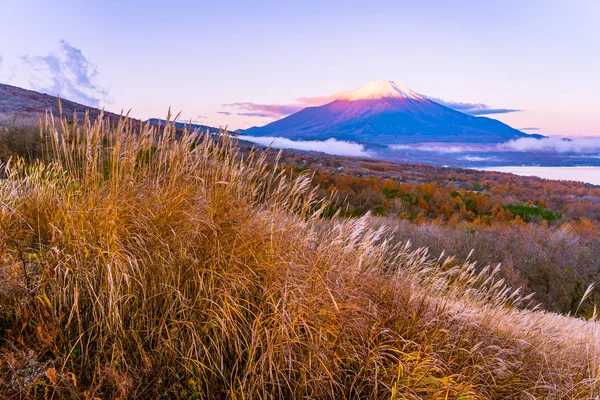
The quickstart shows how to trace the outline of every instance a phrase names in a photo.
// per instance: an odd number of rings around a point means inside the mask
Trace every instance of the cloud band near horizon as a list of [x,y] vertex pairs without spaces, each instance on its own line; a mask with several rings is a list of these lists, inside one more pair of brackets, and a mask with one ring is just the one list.
[[598,155],[600,156],[600,138],[596,137],[578,137],[574,138],[550,137],[538,138],[521,138],[502,143],[492,144],[441,143],[398,144],[389,146],[391,150],[415,150],[419,151],[451,154],[464,153],[512,152],[536,152],[559,153],[568,153]]
[[450,101],[445,100],[429,96],[424,95],[422,96],[426,98],[439,104],[463,113],[475,116],[489,115],[511,113],[524,111],[519,109],[503,108],[493,108],[485,104],[481,103],[473,103]]
[[[295,103],[281,104],[263,104],[251,102],[238,102],[222,104],[222,106],[233,111],[218,111],[219,114],[274,119],[279,119],[295,113],[307,107],[324,105],[333,101],[339,98],[343,92],[340,92],[326,96],[302,97],[297,98]],[[524,111],[519,109],[503,108],[494,108],[482,103],[472,103],[448,101],[433,97],[422,95],[426,98],[444,106],[469,115],[478,116],[511,113]]]

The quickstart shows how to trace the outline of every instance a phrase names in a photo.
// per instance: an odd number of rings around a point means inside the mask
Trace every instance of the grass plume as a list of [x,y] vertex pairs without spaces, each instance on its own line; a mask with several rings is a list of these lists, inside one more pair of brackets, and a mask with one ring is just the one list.
[[45,158],[31,165],[15,158],[5,165],[0,185],[0,396],[11,398],[318,398],[472,398],[588,398],[598,394],[598,323],[527,309],[528,300],[496,277],[497,269],[478,270],[472,262],[457,266],[447,258],[431,259],[426,249],[414,249],[407,243],[393,244],[390,227],[375,228],[369,216],[354,220],[320,219],[326,203],[316,201],[307,175],[292,179],[276,166],[266,164],[264,153],[255,152],[245,158],[237,153],[235,139],[189,132],[178,133],[170,124],[160,130],[147,125],[134,126],[124,118],[114,126],[100,119],[79,125],[47,118],[41,129],[45,144]]

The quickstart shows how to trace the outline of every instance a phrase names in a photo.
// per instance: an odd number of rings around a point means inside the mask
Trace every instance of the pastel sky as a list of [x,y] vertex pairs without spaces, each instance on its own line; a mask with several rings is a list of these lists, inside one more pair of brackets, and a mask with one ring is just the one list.
[[169,106],[187,120],[235,129],[263,124],[306,104],[319,104],[327,95],[357,87],[375,79],[394,80],[416,91],[463,107],[498,111],[487,115],[529,132],[569,136],[600,135],[600,0],[520,0],[486,1],[475,0],[303,1],[142,1],[138,0],[90,2],[84,1],[0,0],[0,82],[41,90],[115,111],[132,109],[132,115],[142,118],[164,116]]

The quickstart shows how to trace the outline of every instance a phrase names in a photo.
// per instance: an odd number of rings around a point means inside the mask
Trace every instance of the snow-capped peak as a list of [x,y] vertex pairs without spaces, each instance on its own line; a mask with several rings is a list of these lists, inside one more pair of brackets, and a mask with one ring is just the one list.
[[423,97],[404,86],[393,81],[381,80],[377,80],[371,82],[352,91],[346,92],[339,99],[352,101],[363,100],[370,100],[393,97],[398,98],[416,99],[420,101]]

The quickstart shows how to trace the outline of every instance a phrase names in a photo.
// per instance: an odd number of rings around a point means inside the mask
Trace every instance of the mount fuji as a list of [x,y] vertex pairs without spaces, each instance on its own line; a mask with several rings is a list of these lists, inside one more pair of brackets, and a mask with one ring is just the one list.
[[291,115],[261,127],[254,127],[241,132],[246,135],[283,137],[294,140],[325,140],[330,138],[375,145],[385,145],[407,143],[467,143],[478,144],[499,143],[521,138],[542,138],[542,135],[527,134],[494,119],[468,115],[439,104],[393,81],[374,81],[357,89],[342,93],[339,98],[325,105],[305,108]]

